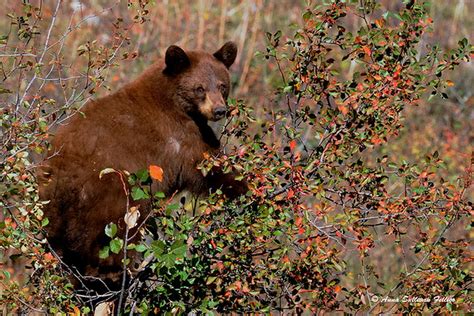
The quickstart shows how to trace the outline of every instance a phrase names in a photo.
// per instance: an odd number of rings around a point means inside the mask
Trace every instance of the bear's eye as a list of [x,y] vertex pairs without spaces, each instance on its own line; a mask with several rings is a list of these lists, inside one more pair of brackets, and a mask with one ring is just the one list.
[[205,90],[204,87],[200,86],[195,89],[197,94],[201,94],[200,95],[204,94]]
[[223,94],[225,94],[227,90],[227,88],[225,84],[220,84],[219,87],[220,92]]

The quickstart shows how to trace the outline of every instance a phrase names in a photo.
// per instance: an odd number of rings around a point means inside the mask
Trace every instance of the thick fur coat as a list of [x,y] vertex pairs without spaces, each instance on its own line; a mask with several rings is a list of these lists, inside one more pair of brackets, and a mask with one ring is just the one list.
[[[45,160],[39,171],[40,198],[49,201],[44,210],[50,224],[46,227],[50,244],[63,258],[66,263],[75,266],[80,273],[105,278],[116,279],[121,269],[121,254],[102,260],[98,257],[99,250],[108,243],[109,238],[105,236],[104,227],[111,222],[119,223],[120,233],[124,227],[123,219],[126,209],[126,198],[119,177],[115,174],[108,174],[99,180],[99,172],[106,168],[135,172],[151,165],[159,165],[163,170],[163,181],[156,183],[156,190],[169,194],[178,191],[186,190],[198,194],[204,194],[211,189],[221,188],[227,196],[232,197],[246,192],[246,184],[235,180],[235,175],[220,173],[217,169],[205,177],[196,167],[203,158],[204,153],[214,154],[218,152],[220,144],[212,129],[208,125],[208,120],[219,121],[225,114],[230,85],[228,69],[235,60],[237,50],[234,43],[228,42],[214,54],[197,51],[186,52],[177,46],[168,47],[165,59],[153,65],[137,79],[109,96],[90,102],[81,110],[83,114],[74,116],[63,126],[59,128],[53,140],[49,159]],[[141,206],[142,218],[146,215],[146,206]]]

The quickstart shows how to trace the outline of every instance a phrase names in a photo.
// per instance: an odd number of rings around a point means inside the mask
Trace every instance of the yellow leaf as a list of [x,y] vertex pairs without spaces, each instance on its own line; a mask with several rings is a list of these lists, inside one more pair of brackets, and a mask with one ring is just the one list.
[[99,179],[103,179],[102,178],[104,175],[116,172],[118,171],[112,168],[106,168],[102,170],[101,170],[99,174]]
[[139,218],[140,214],[138,207],[132,206],[129,210],[125,215],[124,218],[124,220],[129,229],[130,229],[136,226],[138,218]]
[[114,308],[114,302],[103,302],[96,306],[96,307],[94,311],[94,315],[100,315],[107,316],[112,315],[112,312]]
[[163,181],[163,170],[161,167],[154,165],[150,165],[149,167],[149,171],[151,178],[152,178],[161,182]]

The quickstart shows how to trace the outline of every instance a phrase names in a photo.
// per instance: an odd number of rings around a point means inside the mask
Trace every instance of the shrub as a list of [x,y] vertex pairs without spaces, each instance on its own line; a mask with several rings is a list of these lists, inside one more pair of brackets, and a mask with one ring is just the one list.
[[[204,174],[214,166],[241,174],[250,184],[250,192],[236,200],[229,201],[218,191],[199,201],[185,196],[179,201],[150,190],[149,183],[160,180],[146,169],[128,176],[129,199],[151,199],[153,211],[146,221],[132,208],[124,215],[129,226],[141,225],[142,242],[131,243],[128,235],[116,236],[112,223],[105,229],[112,241],[100,254],[105,257],[110,251],[124,254],[124,272],[130,267],[129,249],[142,253],[144,261],[138,274],[124,281],[122,290],[109,296],[116,298],[115,309],[123,313],[256,312],[315,312],[323,310],[353,312],[445,312],[467,310],[471,303],[468,288],[470,283],[468,241],[457,232],[463,233],[473,206],[466,196],[471,185],[473,157],[456,183],[447,181],[439,175],[445,164],[437,151],[428,152],[422,161],[411,163],[377,151],[395,138],[403,127],[404,108],[416,106],[423,98],[447,97],[445,88],[452,83],[442,78],[444,74],[470,58],[473,52],[466,39],[460,40],[457,48],[445,53],[435,46],[423,46],[421,40],[433,23],[427,15],[427,4],[407,0],[399,12],[383,12],[375,1],[362,1],[358,4],[334,1],[328,4],[307,8],[302,15],[302,25],[286,40],[281,32],[267,33],[267,49],[258,54],[277,68],[282,78],[275,102],[262,105],[262,110],[254,111],[240,101],[230,100],[231,114],[225,124],[221,140],[227,147],[219,157],[207,157],[199,167]],[[14,150],[10,159],[4,159],[4,195],[9,202],[1,237],[2,246],[26,250],[20,255],[31,258],[34,265],[43,269],[35,282],[41,285],[35,294],[40,305],[67,310],[92,310],[87,301],[91,293],[74,293],[65,280],[57,275],[59,263],[37,240],[41,225],[48,225],[35,194],[34,177],[21,178],[31,161],[25,153]],[[12,283],[2,296],[12,304],[21,304],[29,294],[18,288],[19,283]],[[27,124],[21,128],[42,128],[39,120],[36,125]],[[358,20],[359,27],[352,29],[349,21]],[[12,121],[3,128],[15,129]],[[111,169],[104,172],[128,173]]]

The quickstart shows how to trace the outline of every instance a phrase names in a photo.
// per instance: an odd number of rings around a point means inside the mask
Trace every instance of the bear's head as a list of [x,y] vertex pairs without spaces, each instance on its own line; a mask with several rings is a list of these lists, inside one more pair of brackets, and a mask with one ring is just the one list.
[[213,54],[195,51],[186,52],[178,46],[172,45],[167,49],[165,57],[165,68],[162,72],[172,80],[176,80],[177,93],[174,97],[177,102],[189,115],[202,117],[207,120],[216,121],[224,117],[227,111],[227,105],[226,101],[229,94],[230,85],[229,68],[235,60],[237,53],[237,48],[234,42],[227,42],[217,51]]

